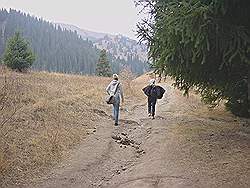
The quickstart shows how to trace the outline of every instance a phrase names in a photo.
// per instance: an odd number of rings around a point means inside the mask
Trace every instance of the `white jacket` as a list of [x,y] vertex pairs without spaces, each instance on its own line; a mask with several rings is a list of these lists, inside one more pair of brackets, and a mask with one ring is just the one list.
[[[123,91],[122,86],[120,82],[116,80],[112,80],[108,86],[107,85],[106,91],[107,91],[109,95],[114,95],[116,97],[120,96],[123,100],[124,95],[123,97]],[[115,93],[116,88],[119,83],[118,89],[117,87],[117,92]]]

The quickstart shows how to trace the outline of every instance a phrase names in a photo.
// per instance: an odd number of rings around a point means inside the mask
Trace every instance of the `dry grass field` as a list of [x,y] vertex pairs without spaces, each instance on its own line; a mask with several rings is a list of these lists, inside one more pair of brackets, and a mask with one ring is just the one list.
[[[105,89],[111,78],[105,78],[85,76],[59,74],[55,73],[37,72],[26,73],[24,74],[17,73],[1,68],[0,73],[0,84],[1,88],[0,95],[0,185],[22,184],[24,181],[28,181],[40,174],[66,157],[68,151],[81,142],[86,136],[89,129],[95,128],[95,122],[99,120],[95,112],[106,109],[110,106],[106,105],[104,99],[106,94]],[[131,86],[128,85],[129,81],[125,80],[124,83],[126,100],[136,93]],[[141,93],[134,97],[140,97]]]

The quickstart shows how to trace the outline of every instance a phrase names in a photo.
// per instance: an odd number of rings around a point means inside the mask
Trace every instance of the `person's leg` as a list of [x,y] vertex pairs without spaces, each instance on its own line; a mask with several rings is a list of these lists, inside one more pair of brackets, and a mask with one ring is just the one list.
[[154,120],[155,112],[155,108],[157,99],[153,99],[151,105],[152,103],[152,116]]
[[148,114],[150,117],[151,113],[151,100],[149,96],[148,98]]
[[116,113],[115,120],[115,124],[118,125],[119,115],[119,108],[120,104],[118,103],[116,106]]
[[114,115],[115,121],[115,125],[118,125],[119,115],[119,109],[120,103],[120,99],[118,96],[116,99],[116,102],[114,106],[115,112],[115,117]]
[[115,112],[116,114],[115,109],[115,104],[113,104],[113,110],[112,119],[115,120]]

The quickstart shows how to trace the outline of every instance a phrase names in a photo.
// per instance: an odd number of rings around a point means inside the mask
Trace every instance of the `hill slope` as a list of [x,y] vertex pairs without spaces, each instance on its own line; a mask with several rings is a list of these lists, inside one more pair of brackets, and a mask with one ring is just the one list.
[[[2,56],[8,39],[13,35],[15,31],[20,31],[29,42],[36,55],[36,60],[32,67],[35,70],[44,70],[54,72],[89,74],[94,74],[99,56],[100,50],[96,48],[92,41],[83,39],[76,31],[69,30],[48,22],[40,18],[33,17],[27,14],[11,9],[8,11],[4,9],[0,9],[0,56]],[[137,58],[126,59],[122,60],[111,54],[109,54],[109,58],[113,72],[117,73],[124,67],[130,67],[133,73],[137,74],[141,74],[145,71],[147,64]]]
[[23,35],[29,42],[32,48],[36,55],[36,60],[33,66],[33,69],[38,70],[44,70],[56,72],[78,73],[91,74],[95,73],[95,65],[97,61],[98,57],[98,52],[90,41],[86,41],[82,39],[75,33],[71,31],[62,30],[60,27],[54,27],[54,25],[48,22],[12,9],[11,8],[9,12],[3,9],[4,10],[0,10],[0,32],[1,36],[0,45],[0,55],[2,55],[4,51],[5,46],[9,38],[13,35],[15,31],[20,31]]
[[[101,33],[85,30],[72,25],[57,23],[56,25],[71,31],[76,31],[83,39],[87,39],[93,42],[94,46],[95,46],[99,49],[104,49],[106,50],[116,58],[119,59],[127,61],[132,61],[144,64],[144,66],[145,70],[148,66],[147,65],[148,60],[147,57],[147,48],[145,44],[140,44],[136,41],[122,35],[114,35],[103,33]],[[132,69],[134,68],[130,65]]]
[[96,32],[83,29],[80,28],[76,26],[68,24],[60,23],[56,23],[54,24],[68,30],[75,31],[84,39],[86,40],[86,39],[90,40],[94,42],[99,39],[101,39],[108,35],[108,36],[112,36],[112,35],[105,33]]

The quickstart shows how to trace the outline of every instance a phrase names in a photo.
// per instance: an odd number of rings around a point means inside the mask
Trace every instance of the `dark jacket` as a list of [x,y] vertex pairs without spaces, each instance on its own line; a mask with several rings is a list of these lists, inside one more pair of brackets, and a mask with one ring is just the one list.
[[146,87],[142,89],[145,95],[149,97],[160,99],[162,98],[165,92],[165,89],[160,86],[150,85],[146,86]]

